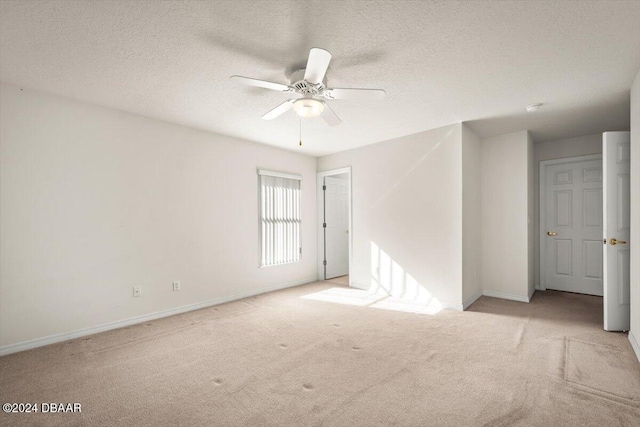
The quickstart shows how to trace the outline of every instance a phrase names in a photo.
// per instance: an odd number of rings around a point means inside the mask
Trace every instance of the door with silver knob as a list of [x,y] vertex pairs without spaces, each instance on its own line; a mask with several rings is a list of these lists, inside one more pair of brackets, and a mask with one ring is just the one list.
[[604,273],[604,329],[612,331],[628,330],[630,325],[630,251],[628,242],[630,235],[630,136],[629,132],[606,132],[603,137],[604,195],[604,227],[603,231],[604,253],[603,257]]

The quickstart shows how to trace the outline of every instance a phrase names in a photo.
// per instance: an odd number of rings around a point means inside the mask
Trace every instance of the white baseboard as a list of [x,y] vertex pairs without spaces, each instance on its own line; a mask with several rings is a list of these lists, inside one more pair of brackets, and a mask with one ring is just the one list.
[[635,353],[636,357],[637,357],[639,362],[640,362],[640,346],[634,335],[633,335],[631,331],[629,331],[628,336],[628,338]]
[[305,279],[281,284],[228,296],[193,304],[173,308],[100,325],[64,333],[57,334],[35,339],[7,345],[0,347],[0,356],[22,351],[77,338],[144,322],[204,308],[274,291],[297,286],[317,281],[317,277],[311,277]]
[[504,299],[528,303],[530,302],[530,297],[522,295],[513,294],[500,292],[495,291],[483,290],[483,295],[485,296]]
[[470,306],[479,298],[483,295],[483,291],[484,290],[480,289],[473,295],[470,298],[463,302],[462,309],[463,311],[468,309],[467,308]]

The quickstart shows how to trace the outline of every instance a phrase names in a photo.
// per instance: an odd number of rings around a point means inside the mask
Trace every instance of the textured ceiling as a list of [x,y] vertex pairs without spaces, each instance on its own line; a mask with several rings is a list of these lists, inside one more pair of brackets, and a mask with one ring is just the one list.
[[[640,66],[640,1],[435,1],[431,2],[293,1],[76,1],[2,1],[0,8],[0,80],[181,124],[316,155],[326,154],[467,120],[480,136],[489,136],[529,128],[537,142],[629,127],[629,89]],[[329,49],[334,58],[327,73],[329,86],[384,88],[388,93],[385,101],[330,101],[344,124],[331,128],[318,118],[303,120],[303,148],[298,147],[298,118],[292,110],[274,121],[261,121],[260,116],[287,98],[286,94],[238,85],[227,77],[236,74],[287,83],[287,73],[305,64],[310,47]],[[542,110],[534,114],[524,114],[525,105],[536,102],[546,103]]]

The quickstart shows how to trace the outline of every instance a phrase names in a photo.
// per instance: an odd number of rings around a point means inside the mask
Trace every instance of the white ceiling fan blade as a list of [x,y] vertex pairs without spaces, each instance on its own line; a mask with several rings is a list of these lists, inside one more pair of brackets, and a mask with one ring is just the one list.
[[292,108],[293,104],[297,99],[289,99],[268,112],[262,116],[262,119],[267,120],[271,120],[279,116],[287,111]]
[[323,82],[327,70],[332,56],[328,51],[318,48],[312,48],[310,51],[306,67],[304,78],[308,83],[318,84]]
[[251,78],[235,75],[229,77],[234,80],[250,86],[260,87],[273,90],[286,92],[291,90],[289,86],[283,84],[272,82]]
[[331,126],[335,126],[341,124],[341,120],[337,115],[330,107],[326,102],[323,102],[324,106],[324,108],[322,114],[322,118]]
[[344,88],[331,88],[324,91],[324,96],[329,99],[342,99],[365,100],[379,100],[384,98],[386,94],[385,90],[377,89],[366,89]]

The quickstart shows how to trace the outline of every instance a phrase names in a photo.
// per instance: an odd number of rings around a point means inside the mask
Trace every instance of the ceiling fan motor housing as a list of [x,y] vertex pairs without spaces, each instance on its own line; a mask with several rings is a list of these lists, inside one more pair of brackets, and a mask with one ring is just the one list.
[[327,87],[326,80],[326,76],[322,83],[314,84],[309,82],[304,79],[305,69],[300,69],[292,73],[291,78],[291,86],[296,92],[306,96],[323,96],[324,93]]

